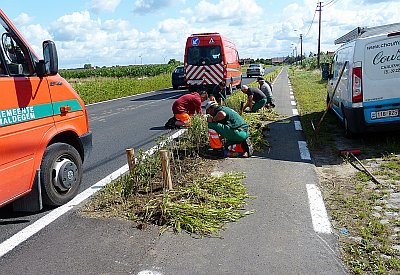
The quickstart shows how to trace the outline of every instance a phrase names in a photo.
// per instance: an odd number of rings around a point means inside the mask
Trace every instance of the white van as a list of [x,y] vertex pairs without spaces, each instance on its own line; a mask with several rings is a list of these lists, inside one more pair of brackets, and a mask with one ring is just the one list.
[[[342,44],[336,52],[331,65],[328,83],[328,100],[330,99],[338,81],[338,86],[331,103],[330,107],[343,122],[346,136],[351,136],[352,133],[362,133],[374,131],[395,130],[400,129],[400,32],[400,23],[370,28],[357,28],[341,37],[335,40],[335,44]],[[344,64],[346,64],[342,77],[339,82],[339,75]]]

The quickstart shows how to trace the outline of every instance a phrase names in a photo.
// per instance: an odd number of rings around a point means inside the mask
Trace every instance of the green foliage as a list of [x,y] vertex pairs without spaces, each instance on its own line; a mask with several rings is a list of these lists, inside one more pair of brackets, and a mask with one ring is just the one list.
[[[64,70],[60,70],[59,72],[62,77],[70,79],[76,79],[94,77],[111,77],[115,78],[128,77],[147,77],[154,76],[162,74],[171,73],[174,69],[176,67],[175,64],[160,64],[140,65],[107,67],[99,68],[91,68],[91,64],[87,64],[86,64],[84,69]],[[86,66],[90,65],[90,67]]]
[[175,59],[170,59],[167,64],[169,65],[173,65],[175,67],[183,64],[183,63]]
[[[302,67],[308,70],[312,70],[317,69],[317,56],[315,56],[310,53],[310,56],[302,60]],[[323,63],[332,63],[333,56],[325,54],[326,53],[321,53],[320,56],[320,64]]]

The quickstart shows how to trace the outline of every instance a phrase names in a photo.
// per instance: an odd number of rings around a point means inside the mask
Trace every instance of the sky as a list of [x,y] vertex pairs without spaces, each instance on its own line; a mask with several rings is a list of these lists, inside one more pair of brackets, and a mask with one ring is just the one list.
[[[238,49],[240,58],[267,58],[287,56],[300,53],[301,44],[305,56],[318,51],[319,15],[317,11],[317,0],[131,0],[51,0],[2,0],[0,6],[36,52],[38,56],[42,56],[41,44],[43,40],[53,40],[57,45],[60,69],[79,68],[87,64],[101,67],[105,66],[141,64],[159,64],[166,63],[171,59],[183,61],[185,42],[188,36],[194,33],[211,32],[218,32],[234,41]],[[357,27],[371,27],[400,22],[400,0],[326,0],[322,2],[320,47],[321,52],[334,51],[339,47],[332,42],[337,38]],[[300,34],[304,38],[300,44]]]

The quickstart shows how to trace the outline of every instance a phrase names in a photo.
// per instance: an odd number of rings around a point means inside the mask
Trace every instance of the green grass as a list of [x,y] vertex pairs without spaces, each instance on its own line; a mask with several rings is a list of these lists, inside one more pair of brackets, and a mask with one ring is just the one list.
[[166,88],[172,86],[172,78],[171,74],[161,74],[156,76],[147,77],[140,79],[128,77],[115,78],[111,77],[106,78],[101,77],[97,77],[81,79],[68,79],[69,82],[86,104],[98,102],[142,93]]
[[[337,165],[337,146],[346,146],[362,149],[363,153],[363,163],[380,180],[379,184],[372,182],[371,178],[365,172],[354,169],[354,175],[344,179],[333,178],[334,187],[321,183],[327,208],[336,230],[343,228],[348,229],[348,234],[339,234],[340,249],[344,260],[352,274],[400,274],[400,252],[391,246],[400,244],[399,235],[396,231],[399,225],[396,218],[388,218],[385,211],[389,211],[400,214],[398,207],[389,208],[386,202],[391,194],[400,191],[400,175],[399,138],[395,135],[379,133],[361,136],[351,140],[343,139],[342,126],[334,116],[328,112],[321,126],[318,138],[314,133],[311,126],[311,121],[318,122],[325,110],[327,93],[326,82],[321,81],[321,75],[319,71],[307,71],[291,68],[289,73],[302,123],[310,149],[315,154],[322,150],[325,154],[324,158],[332,161],[323,165],[332,166]],[[343,163],[354,162],[351,157],[343,158]],[[388,223],[382,223],[381,219],[387,219]],[[392,237],[397,234],[397,238]]]
[[[329,146],[332,142],[331,131],[331,127],[339,127],[336,119],[329,111],[325,116],[321,123],[319,124],[321,118],[326,110],[327,102],[327,83],[321,80],[321,74],[319,70],[312,71],[308,71],[291,68],[289,71],[290,75],[290,79],[296,99],[303,130],[308,140],[309,148],[318,145]],[[312,121],[316,129],[318,124],[320,125],[318,135],[316,136],[312,126]]]

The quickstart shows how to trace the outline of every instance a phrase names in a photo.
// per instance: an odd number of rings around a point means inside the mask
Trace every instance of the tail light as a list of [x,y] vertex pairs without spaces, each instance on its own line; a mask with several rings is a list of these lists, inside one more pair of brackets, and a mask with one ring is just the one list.
[[360,67],[354,67],[352,73],[352,97],[352,102],[355,103],[362,102],[363,97],[362,92],[362,68]]

